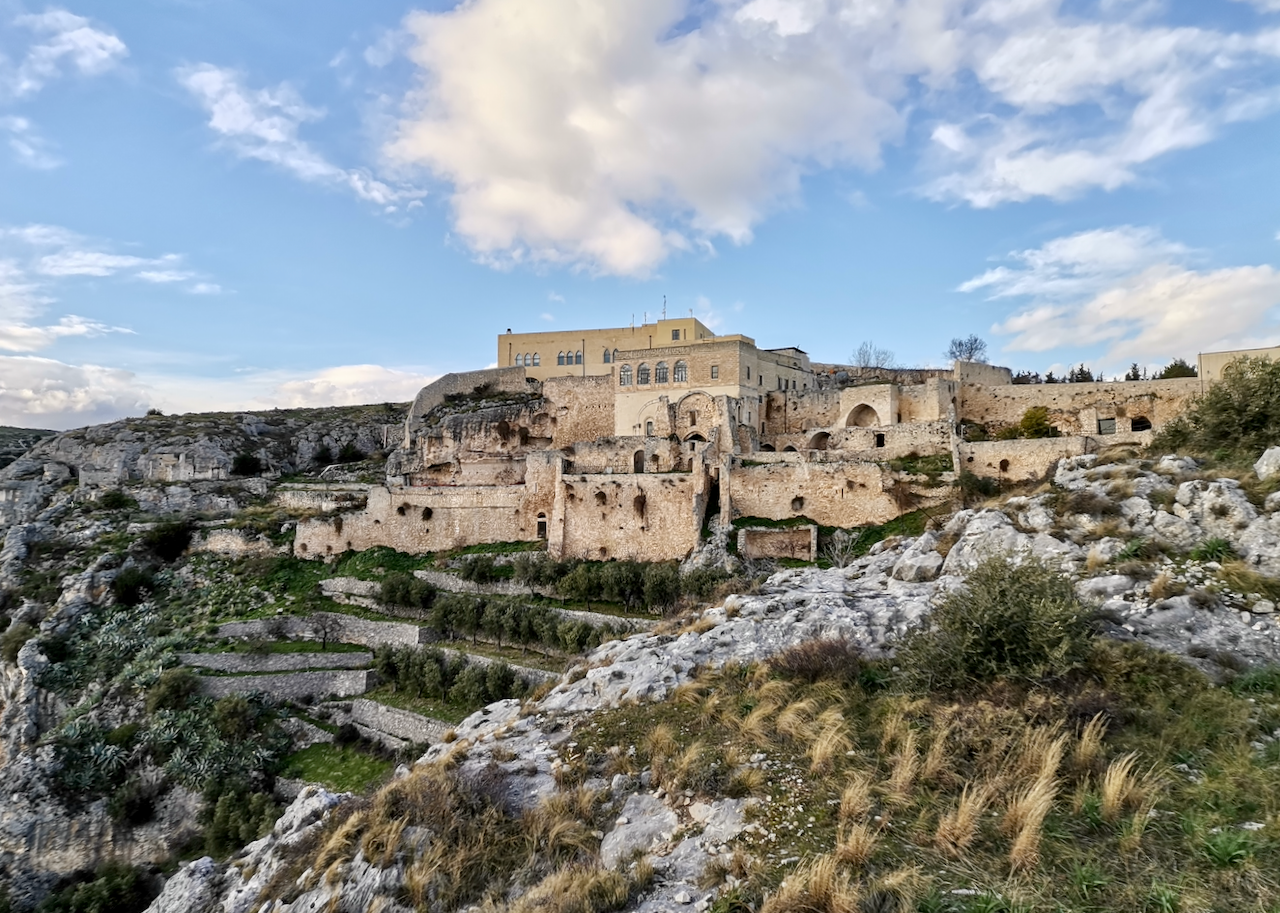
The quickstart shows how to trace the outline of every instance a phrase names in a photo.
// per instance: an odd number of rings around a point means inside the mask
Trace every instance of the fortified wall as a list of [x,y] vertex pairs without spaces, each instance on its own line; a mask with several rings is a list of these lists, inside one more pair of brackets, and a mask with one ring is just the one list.
[[[505,334],[498,339],[510,366],[445,376],[420,392],[406,421],[403,444],[388,460],[387,484],[371,488],[366,507],[299,523],[295,553],[320,558],[383,544],[410,553],[438,552],[481,543],[542,540],[554,558],[680,560],[696,549],[707,521],[807,519],[823,526],[850,528],[882,523],[908,511],[946,503],[959,472],[1009,481],[1043,478],[1060,459],[1120,443],[1145,444],[1165,424],[1182,414],[1201,388],[1200,379],[1016,386],[1007,368],[959,361],[950,369],[891,371],[811,364],[799,348],[760,350],[745,336],[716,337],[699,324],[673,321],[655,334],[651,326],[584,336],[586,359],[566,348],[575,334]],[[979,425],[990,435],[1017,424],[1032,407],[1044,407],[1062,436],[1035,440],[966,440]]]

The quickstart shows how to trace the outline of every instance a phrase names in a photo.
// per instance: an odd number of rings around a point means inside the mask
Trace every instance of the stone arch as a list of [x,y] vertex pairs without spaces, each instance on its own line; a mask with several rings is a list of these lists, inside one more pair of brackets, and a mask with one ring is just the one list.
[[797,448],[791,445],[787,445],[782,452],[797,452]]
[[771,444],[766,443],[761,445],[760,450],[763,452],[775,452],[776,448]]
[[1142,416],[1134,416],[1131,421],[1131,430],[1135,432],[1144,431],[1148,431],[1152,429],[1152,423],[1149,418]]
[[645,454],[643,450],[636,450],[633,456],[633,471],[637,473],[643,473],[645,470]]
[[684,439],[685,443],[696,442],[706,443],[706,439],[701,433],[694,432],[687,435]]
[[846,421],[846,427],[873,427],[881,424],[878,414],[874,408],[864,403],[855,407],[851,412]]
[[810,439],[807,446],[811,450],[827,450],[830,439],[830,434],[826,432],[819,432]]

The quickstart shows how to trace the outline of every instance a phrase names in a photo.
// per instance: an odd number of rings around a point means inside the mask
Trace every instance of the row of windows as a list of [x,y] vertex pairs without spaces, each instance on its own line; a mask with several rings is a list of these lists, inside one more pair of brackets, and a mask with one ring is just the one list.
[[567,352],[559,352],[557,356],[557,365],[564,365],[583,364],[583,352],[579,349],[576,353],[571,351]]
[[[665,362],[659,362],[654,366],[652,374],[652,383],[665,384],[669,382],[684,383],[688,382],[688,369],[686,361],[680,360],[675,362],[674,369],[669,372],[669,365]],[[646,363],[641,363],[635,370],[635,382],[640,385],[648,385],[651,381],[651,375],[650,366]],[[621,386],[627,386],[632,384],[633,375],[631,365],[622,365],[619,369],[619,382]],[[712,373],[713,378],[717,375],[718,369],[713,366]]]
[[519,354],[515,356],[515,366],[540,366],[540,353],[533,353],[531,354]]

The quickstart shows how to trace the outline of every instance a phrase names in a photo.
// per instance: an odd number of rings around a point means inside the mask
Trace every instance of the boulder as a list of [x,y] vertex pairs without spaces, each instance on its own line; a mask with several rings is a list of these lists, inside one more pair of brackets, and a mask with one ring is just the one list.
[[605,836],[600,849],[601,862],[605,868],[614,868],[621,862],[627,862],[635,851],[648,852],[671,838],[678,826],[678,819],[675,813],[654,796],[644,793],[637,793],[629,797],[614,829]]
[[944,558],[936,551],[937,538],[931,533],[926,533],[911,545],[893,567],[892,574],[893,579],[911,582],[925,582],[935,580],[943,565]]
[[1255,463],[1254,468],[1255,472],[1259,478],[1265,481],[1280,475],[1280,447],[1271,447],[1265,451]]
[[1076,588],[1078,593],[1082,598],[1103,600],[1126,592],[1134,588],[1135,582],[1132,578],[1122,575],[1107,575],[1081,581]]

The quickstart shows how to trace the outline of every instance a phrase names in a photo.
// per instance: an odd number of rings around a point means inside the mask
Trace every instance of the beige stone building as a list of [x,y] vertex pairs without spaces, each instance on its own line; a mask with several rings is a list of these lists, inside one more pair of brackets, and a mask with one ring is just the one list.
[[[960,362],[947,369],[884,371],[815,364],[798,348],[761,349],[747,336],[714,334],[694,318],[686,318],[621,329],[500,335],[498,368],[445,376],[422,390],[410,411],[401,445],[388,461],[386,485],[373,488],[363,509],[300,523],[294,547],[299,556],[321,557],[382,544],[413,553],[442,551],[477,543],[544,540],[551,555],[594,559],[680,560],[697,547],[706,524],[806,518],[823,526],[849,528],[884,522],[908,510],[946,504],[960,471],[1011,481],[1043,477],[1062,456],[1093,452],[1112,442],[1144,443],[1201,391],[1200,379],[1043,385],[1014,385],[1008,368]],[[988,440],[1037,405],[1046,408],[1061,437],[1035,440]],[[895,461],[929,456],[950,464],[950,473],[916,474],[894,468]],[[782,536],[769,548],[799,549],[810,537]],[[754,531],[744,540],[763,550],[768,535]]]
[[1206,384],[1216,382],[1222,378],[1223,369],[1233,361],[1241,357],[1262,358],[1270,360],[1280,359],[1280,347],[1259,348],[1202,353],[1198,356],[1198,376]]

